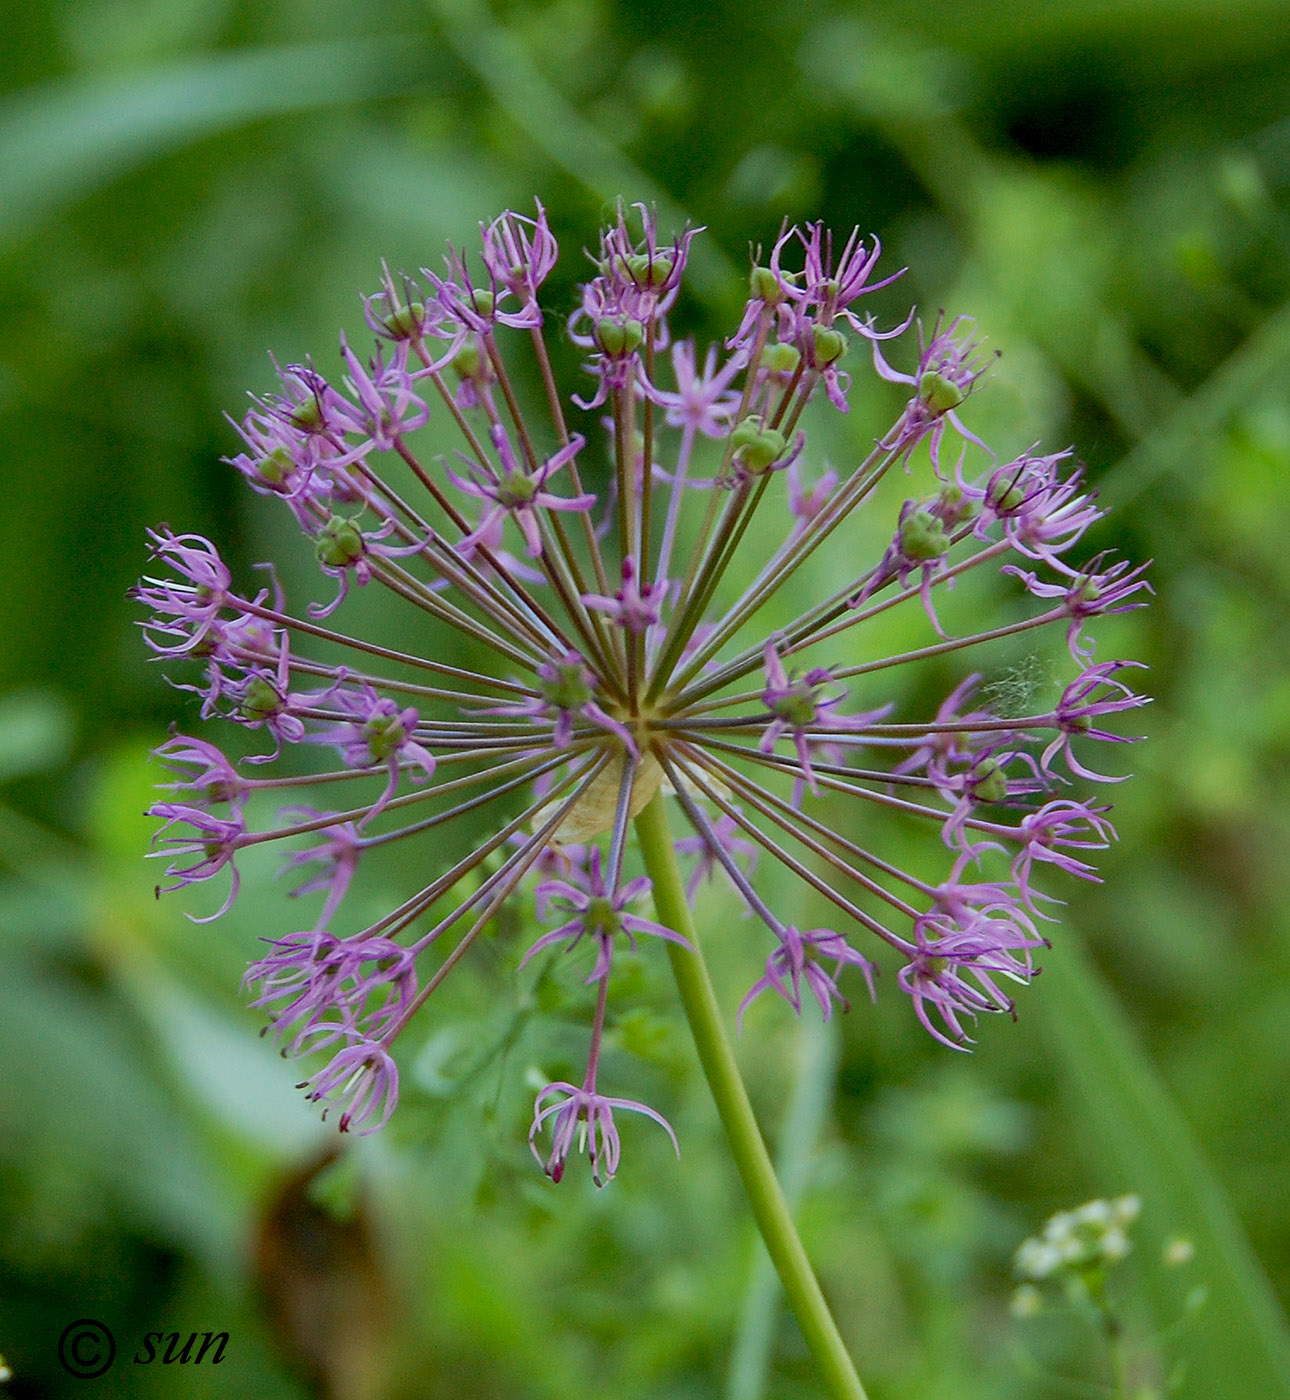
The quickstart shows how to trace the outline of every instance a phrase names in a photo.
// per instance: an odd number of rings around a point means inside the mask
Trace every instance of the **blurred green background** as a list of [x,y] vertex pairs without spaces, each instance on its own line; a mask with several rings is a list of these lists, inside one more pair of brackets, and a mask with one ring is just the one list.
[[[10,0],[0,58],[0,464],[8,507],[0,518],[0,1065],[0,1347],[15,1370],[10,1395],[338,1397],[808,1397],[817,1394],[797,1331],[765,1298],[749,1224],[663,974],[643,958],[615,1036],[638,1092],[664,1106],[683,1137],[679,1165],[660,1134],[628,1125],[623,1175],[600,1194],[574,1170],[557,1191],[532,1166],[523,1142],[531,1065],[582,1034],[576,981],[520,987],[504,930],[420,1031],[401,1113],[382,1136],[336,1149],[240,1001],[241,967],[286,915],[264,867],[230,918],[198,928],[151,894],[148,749],[193,708],[147,663],[125,592],[144,566],[143,529],[159,520],[218,539],[242,570],[281,547],[284,523],[219,461],[236,443],[221,415],[273,386],[266,351],[331,370],[338,327],[364,344],[357,292],[375,288],[380,260],[415,269],[498,211],[544,199],[566,254],[547,303],[571,307],[582,247],[617,194],[705,224],[681,320],[703,338],[727,333],[742,297],[749,242],[770,242],[784,216],[876,231],[905,277],[880,305],[971,314],[1003,357],[973,423],[1004,451],[1075,442],[1115,518],[1096,541],[1154,561],[1155,605],[1109,630],[1103,651],[1149,661],[1149,709],[1101,885],[1075,890],[1044,977],[1022,997],[1020,1025],[985,1024],[975,1056],[954,1056],[921,1035],[893,986],[831,1034],[755,1015],[739,1049],[768,1129],[801,1185],[803,1231],[875,1400],[1104,1394],[1096,1345],[1077,1325],[1010,1318],[1010,1253],[1055,1208],[1133,1190],[1145,1204],[1126,1287],[1137,1338],[1172,1324],[1196,1284],[1207,1303],[1156,1347],[1185,1398],[1290,1397],[1284,1305],[1290,1295],[1290,808],[1284,792],[1290,741],[1290,11],[1281,0],[1163,0],[649,4],[459,0]],[[144,1332],[217,1330],[232,1336],[221,1368],[129,1365]],[[122,1354],[99,1381],[68,1379],[54,1355],[61,1329],[81,1316],[106,1322]],[[1183,1276],[1155,1262],[1174,1232],[1198,1246]],[[834,453],[884,427],[855,413]],[[739,930],[718,898],[706,915]]]

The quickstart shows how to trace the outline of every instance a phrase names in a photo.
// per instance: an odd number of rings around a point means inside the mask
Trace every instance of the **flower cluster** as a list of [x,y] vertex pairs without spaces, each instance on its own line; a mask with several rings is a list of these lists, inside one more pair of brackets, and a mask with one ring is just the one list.
[[[1105,1336],[1118,1337],[1124,1325],[1117,1314],[1109,1274],[1128,1257],[1133,1247],[1129,1232],[1141,1213],[1141,1198],[1132,1194],[1111,1199],[1097,1198],[1071,1210],[1059,1211],[1047,1220],[1039,1234],[1026,1239],[1014,1254],[1014,1274],[1021,1280],[1010,1298],[1010,1311],[1018,1318],[1036,1318],[1051,1306],[1046,1293],[1058,1292],[1061,1301],[1090,1315]],[[1190,1241],[1175,1236],[1162,1249],[1161,1260],[1167,1268],[1179,1268],[1191,1259],[1193,1251]]]
[[[839,249],[823,224],[788,228],[752,272],[746,310],[733,337],[701,354],[669,326],[696,229],[664,240],[649,208],[621,209],[604,234],[566,331],[584,353],[590,391],[561,395],[547,355],[541,288],[559,253],[540,204],[532,219],[508,212],[484,229],[476,260],[451,249],[441,270],[385,276],[364,310],[378,347],[364,360],[342,341],[339,376],[291,364],[237,426],[244,448],[229,460],[255,491],[280,499],[312,546],[325,586],[303,608],[289,607],[271,570],[261,587],[242,590],[209,540],[161,527],[150,534],[154,568],[136,590],[149,647],[192,671],[177,683],[199,696],[202,713],[263,734],[258,750],[238,764],[207,740],[175,735],[157,751],[174,774],[157,842],[170,889],[228,878],[219,913],[236,898],[240,853],[265,842],[286,842],[324,904],[313,926],[272,940],[245,980],[288,1053],[327,1052],[307,1097],[338,1109],[341,1130],[383,1125],[398,1098],[394,1042],[523,881],[538,879],[538,912],[554,924],[529,949],[590,947],[594,1011],[584,1081],[551,1083],[538,1096],[531,1141],[553,1128],[545,1169],[556,1180],[578,1141],[603,1182],[620,1158],[614,1110],[655,1111],[602,1092],[598,1080],[612,967],[642,934],[676,942],[680,935],[635,911],[651,892],[630,848],[632,820],[661,793],[688,830],[676,840],[693,896],[707,877],[727,880],[749,915],[742,937],[766,939],[765,972],[738,1007],[770,991],[800,1010],[804,988],[828,1016],[851,966],[872,995],[883,946],[920,1022],[944,1045],[964,1049],[974,1017],[1014,1007],[1006,987],[1030,981],[1047,898],[1031,882],[1041,868],[1095,880],[1091,857],[1114,836],[1104,807],[1073,795],[1072,780],[1108,781],[1083,755],[1086,745],[1122,741],[1106,724],[1146,701],[1129,687],[1134,662],[1092,662],[1091,619],[1142,605],[1143,570],[1111,558],[1067,559],[1100,513],[1066,452],[998,461],[961,420],[986,365],[965,319],[921,330],[915,368],[897,372],[879,347],[913,323],[882,331],[864,310],[880,248],[854,232]],[[817,395],[845,412],[852,380],[842,366],[856,340],[867,342],[878,374],[909,393],[866,457],[834,470],[809,465],[802,412]],[[345,920],[347,889],[371,849],[447,829],[492,830],[370,925]],[[1063,632],[1075,673],[1051,702],[1002,714],[982,681],[1015,638]],[[399,598],[414,638],[426,619],[460,640],[459,649],[387,645],[336,624],[350,591],[377,583]],[[785,586],[862,511],[889,511],[890,542],[871,563],[841,565],[831,593],[803,600]],[[998,573],[1016,598],[1007,622],[947,630],[935,606],[959,579]],[[871,840],[888,818],[924,824],[943,841],[948,872],[939,882],[900,869]],[[834,926],[800,930],[774,909],[754,878],[759,858],[777,861],[832,908]],[[941,667],[978,648],[982,659],[929,719],[901,713],[900,667]],[[461,432],[456,460],[425,461],[416,438],[432,411]],[[908,613],[909,649],[883,654],[867,624],[897,608]],[[540,416],[521,405],[512,370],[521,355],[546,393]],[[330,752],[330,762],[283,774],[271,765],[301,745]],[[260,793],[297,799],[257,830]],[[902,502],[900,485],[917,469],[927,483]]]
[[1015,1254],[1015,1268],[1018,1275],[1027,1280],[1042,1281],[1064,1272],[1075,1272],[1117,1263],[1129,1253],[1131,1246],[1127,1230],[1140,1214],[1141,1202],[1135,1194],[1112,1199],[1095,1199],[1073,1210],[1058,1212],[1047,1221],[1039,1235],[1025,1240]]

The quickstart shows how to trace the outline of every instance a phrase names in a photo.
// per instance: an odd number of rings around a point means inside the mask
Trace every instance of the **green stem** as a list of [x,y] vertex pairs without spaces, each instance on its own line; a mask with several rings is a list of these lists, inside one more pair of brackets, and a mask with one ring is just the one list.
[[[840,1051],[837,1022],[811,1016],[802,1019],[797,1045],[797,1071],[781,1123],[775,1165],[786,1200],[794,1209],[807,1183],[818,1143],[831,1109]],[[751,1261],[745,1296],[731,1351],[725,1400],[764,1400],[781,1301],[773,1266],[764,1248],[758,1247]]]
[[687,938],[690,948],[667,944],[673,970],[692,1034],[753,1214],[828,1394],[839,1400],[868,1400],[809,1262],[773,1168],[722,1023],[721,1013],[691,917],[669,831],[663,796],[658,791],[634,821],[660,922]]
[[1124,1344],[1117,1327],[1107,1326],[1107,1344],[1108,1358],[1115,1400],[1131,1400],[1128,1384],[1128,1367]]

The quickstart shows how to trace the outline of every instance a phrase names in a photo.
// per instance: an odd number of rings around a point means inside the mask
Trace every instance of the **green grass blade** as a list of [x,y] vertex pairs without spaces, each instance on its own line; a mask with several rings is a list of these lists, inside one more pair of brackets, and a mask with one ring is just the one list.
[[385,38],[232,51],[165,68],[93,79],[68,79],[19,93],[0,105],[0,240],[12,240],[49,212],[80,199],[131,169],[204,137],[260,119],[357,101],[404,89],[425,71],[425,45],[418,40]]
[[1088,957],[1068,929],[1045,957],[1044,993],[1036,999],[1052,1037],[1063,1082],[1084,1122],[1080,1137],[1105,1195],[1131,1189],[1142,1196],[1145,1212],[1140,1247],[1162,1326],[1175,1321],[1178,1304],[1156,1260],[1160,1242],[1167,1234],[1182,1233],[1196,1245],[1195,1274],[1209,1289],[1206,1305],[1167,1346],[1186,1360],[1186,1380],[1180,1395],[1208,1400],[1273,1400],[1290,1396],[1290,1329],[1232,1207],[1187,1124]]

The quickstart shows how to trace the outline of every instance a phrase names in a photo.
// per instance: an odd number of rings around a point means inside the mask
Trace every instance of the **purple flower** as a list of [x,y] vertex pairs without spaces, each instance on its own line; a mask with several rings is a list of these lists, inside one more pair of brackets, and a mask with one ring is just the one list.
[[[562,1179],[568,1157],[576,1142],[589,1157],[594,1182],[599,1187],[606,1185],[617,1173],[621,1152],[620,1138],[612,1116],[615,1110],[635,1112],[650,1118],[666,1130],[679,1158],[679,1145],[670,1124],[660,1114],[643,1103],[601,1095],[594,1090],[561,1081],[549,1084],[537,1096],[529,1140],[534,1157],[556,1184]],[[544,1162],[536,1146],[536,1138],[548,1120],[554,1118],[551,1151]]]
[[[1015,747],[1017,736],[1005,731],[1001,738],[971,755],[962,769],[936,780],[940,793],[955,804],[943,828],[943,839],[947,845],[958,846],[969,854],[975,854],[983,848],[968,835],[970,825],[983,805],[1003,805],[1045,790],[1045,778],[1033,755]],[[1022,774],[1017,773],[1016,764],[1024,770]]]
[[[228,867],[232,876],[229,894],[214,914],[192,920],[198,923],[211,922],[229,909],[238,895],[240,878],[233,860],[246,838],[245,820],[239,808],[233,808],[227,818],[219,818],[204,809],[181,803],[159,802],[149,808],[148,815],[163,818],[163,824],[155,836],[152,856],[171,860],[165,872],[175,883],[156,887],[157,895],[209,880]],[[183,865],[181,857],[197,856],[191,864]]]
[[697,857],[686,886],[687,899],[693,904],[701,884],[714,879],[720,853],[741,861],[744,872],[749,875],[755,870],[758,859],[758,848],[751,842],[739,836],[740,827],[732,815],[723,814],[713,823],[712,832],[715,842],[703,833],[677,839],[673,844],[678,855]]
[[[543,305],[559,251],[540,202],[533,218],[506,211],[416,281],[385,266],[362,310],[376,347],[341,342],[338,376],[290,363],[239,422],[231,465],[261,498],[282,504],[335,597],[323,605],[290,601],[272,566],[258,587],[241,590],[210,540],[161,527],[150,534],[151,570],[137,588],[146,643],[202,718],[266,733],[262,751],[236,762],[213,743],[176,732],[156,750],[167,771],[155,848],[170,892],[230,874],[226,910],[238,894],[237,854],[276,841],[295,895],[320,897],[311,927],[269,937],[246,982],[287,1054],[325,1054],[302,1086],[349,1130],[381,1127],[398,1099],[398,1040],[508,904],[530,890],[540,924],[519,954],[591,944],[586,1075],[540,1094],[529,1141],[555,1180],[580,1139],[602,1184],[620,1165],[614,1109],[661,1115],[597,1090],[616,952],[650,938],[685,942],[638,903],[652,894],[632,832],[648,804],[667,803],[684,825],[672,844],[690,862],[688,897],[720,869],[746,914],[723,935],[764,941],[765,970],[738,1009],[771,990],[799,1013],[806,993],[831,1016],[846,967],[858,967],[872,996],[880,957],[894,958],[917,1019],[937,1040],[962,1049],[972,1017],[1013,1008],[1004,986],[1030,980],[1049,874],[1096,880],[1095,857],[1115,836],[1104,807],[1079,800],[1079,783],[1108,779],[1085,764],[1084,740],[1121,743],[1121,716],[1146,702],[1129,687],[1130,661],[1090,664],[1097,619],[1141,607],[1150,592],[1143,566],[1074,554],[1101,514],[1069,452],[1029,451],[1001,465],[968,421],[987,361],[965,316],[919,327],[915,369],[894,370],[879,347],[914,323],[880,331],[862,308],[866,293],[885,285],[878,238],[785,224],[765,264],[757,251],[742,314],[724,349],[672,336],[694,228],[669,235],[646,205],[616,207],[572,308]],[[904,404],[861,460],[830,471],[810,451],[815,410],[847,410],[849,338],[870,341],[877,376],[905,386]],[[1044,657],[1064,630],[1071,657],[1053,705],[1004,704],[1000,669],[1019,646]],[[411,854],[384,867],[402,885],[390,907],[359,915],[354,900],[370,850],[395,845]],[[592,385],[581,395],[560,384],[546,343],[553,312],[581,353]],[[828,926],[799,930],[774,906],[784,885],[764,878],[768,864],[828,908]],[[352,585],[381,588],[395,612],[378,640],[352,610]],[[431,421],[462,436],[453,466],[422,438]],[[595,409],[606,436],[589,449],[568,406]],[[989,614],[990,579],[1016,579],[1004,619]],[[921,825],[927,853],[906,864],[886,843],[897,822],[900,853]],[[896,527],[870,552],[864,511]],[[940,625],[941,599],[972,574],[955,599],[953,635]],[[930,717],[920,697],[951,692]]]
[[1089,667],[1064,690],[1054,713],[1054,721],[1059,732],[1043,751],[1039,761],[1043,772],[1049,772],[1051,763],[1060,754],[1071,771],[1084,778],[1105,783],[1125,780],[1097,773],[1080,764],[1071,750],[1072,739],[1078,737],[1118,743],[1135,742],[1134,738],[1093,726],[1096,720],[1150,703],[1149,697],[1138,695],[1116,677],[1116,672],[1128,668],[1145,669],[1141,662],[1113,661]]
[[209,684],[204,692],[203,718],[219,713],[248,728],[268,730],[274,741],[274,749],[268,754],[255,756],[247,761],[259,763],[271,762],[279,755],[283,744],[294,744],[306,738],[306,727],[298,712],[308,700],[290,690],[291,662],[289,644],[284,635],[278,645],[278,654],[272,667],[257,665],[242,666],[236,660],[231,663],[241,674],[229,674],[230,663],[212,659],[208,669]]
[[[911,997],[918,1020],[933,1037],[952,1048],[963,1050],[971,1039],[962,1025],[962,1016],[974,1019],[980,1012],[1014,1012],[1013,1001],[999,988],[996,977],[1003,977],[1026,984],[1035,973],[1027,951],[1043,942],[1011,920],[979,917],[963,928],[947,927],[934,918],[920,921],[915,927],[915,944],[909,961],[898,975],[899,984]],[[946,1029],[942,1030],[930,1019],[934,1013]],[[1022,957],[1013,955],[1020,948]]]
[[360,517],[331,516],[315,530],[314,541],[319,568],[326,575],[338,580],[339,586],[336,598],[327,605],[309,605],[311,617],[324,618],[335,612],[347,597],[351,576],[363,587],[373,578],[372,559],[392,559],[420,554],[429,542],[421,539],[399,547],[383,543],[396,526],[389,520],[376,530],[364,532]]
[[132,592],[133,598],[153,610],[153,616],[142,624],[149,645],[161,656],[198,655],[209,650],[218,631],[220,614],[227,602],[232,578],[213,544],[199,534],[175,535],[167,526],[148,531],[152,557],[179,573],[181,581],[145,577]]
[[893,369],[880,352],[877,338],[873,339],[874,364],[880,376],[890,382],[910,385],[916,390],[892,439],[891,446],[903,453],[927,438],[933,463],[940,472],[939,451],[946,427],[951,425],[963,440],[984,448],[984,443],[966,428],[957,414],[990,363],[981,358],[979,344],[973,337],[975,323],[969,317],[957,317],[944,327],[938,317],[931,338],[924,343],[921,323],[919,327],[920,352],[917,370],[912,376]]
[[1005,539],[1023,555],[1071,577],[1075,572],[1058,557],[1071,548],[1104,513],[1094,504],[1094,495],[1083,491],[1083,471],[1079,466],[1063,477],[1061,468],[1072,456],[1069,450],[1045,456],[1027,454],[994,470],[985,485],[982,515],[977,527],[979,536],[984,538],[984,530],[995,521],[1002,523]]
[[352,407],[346,402],[340,420],[349,432],[367,437],[369,450],[392,451],[405,436],[425,424],[429,415],[425,402],[413,389],[407,365],[409,352],[408,344],[405,340],[396,341],[390,362],[386,363],[379,348],[369,367],[352,351],[342,334],[341,352],[348,371],[347,383],[356,400]]
[[1091,569],[1055,583],[1041,582],[1033,571],[1025,571],[1013,565],[1005,565],[1002,571],[1020,579],[1033,596],[1061,601],[1062,610],[1069,619],[1067,630],[1067,644],[1073,659],[1087,666],[1093,654],[1092,644],[1082,644],[1080,638],[1083,625],[1091,617],[1121,613],[1145,606],[1145,600],[1130,603],[1126,600],[1141,592],[1152,593],[1152,589],[1143,575],[1147,565],[1131,568],[1127,561],[1119,561],[1101,573]]
[[894,771],[903,774],[925,773],[943,792],[950,783],[952,773],[973,762],[976,751],[982,746],[983,736],[978,726],[992,718],[987,710],[962,710],[976,696],[982,677],[974,672],[956,686],[938,708],[925,736],[909,755],[896,766]]
[[508,517],[519,526],[525,539],[530,557],[537,558],[543,553],[539,511],[585,511],[595,504],[595,497],[584,493],[569,498],[557,496],[545,488],[551,477],[575,458],[584,445],[584,438],[575,436],[569,444],[532,471],[520,466],[502,428],[495,427],[491,436],[501,464],[500,472],[487,464],[469,462],[472,479],[463,479],[447,468],[447,474],[455,486],[467,494],[495,504],[477,529],[465,537],[460,547],[468,551],[489,533],[495,522]]
[[665,421],[671,426],[712,438],[723,438],[729,431],[740,396],[728,387],[744,365],[738,357],[730,358],[717,370],[717,346],[709,346],[702,371],[697,370],[695,344],[687,339],[672,345],[671,358],[675,391],[667,391],[641,378],[643,390],[649,399],[665,409]]
[[423,745],[414,740],[420,715],[413,706],[400,706],[395,699],[380,696],[372,686],[361,683],[358,689],[340,689],[331,698],[331,704],[337,707],[337,721],[325,731],[309,736],[314,741],[336,746],[347,764],[354,768],[386,767],[388,782],[384,793],[365,815],[364,822],[370,822],[378,816],[397,791],[401,775],[415,768],[426,780],[434,776],[436,760]]
[[537,887],[538,916],[545,921],[553,912],[572,915],[556,928],[542,935],[530,947],[522,960],[525,964],[540,951],[563,941],[570,950],[586,936],[596,943],[596,962],[586,981],[592,983],[608,978],[616,937],[620,933],[626,936],[629,947],[636,949],[636,934],[654,935],[688,947],[682,936],[658,923],[627,912],[627,906],[644,895],[650,888],[650,881],[642,876],[616,889],[610,889],[602,872],[599,849],[592,847],[586,871],[572,870],[570,879],[546,880]]
[[602,232],[598,265],[607,297],[635,319],[644,322],[655,320],[671,309],[679,290],[687,261],[690,243],[701,229],[686,229],[669,243],[660,236],[655,210],[642,203],[633,205],[643,233],[637,240],[628,226],[626,207],[620,201],[615,221]]
[[184,775],[186,769],[192,770],[177,780],[160,785],[172,793],[189,792],[205,804],[228,803],[236,807],[242,806],[253,783],[239,774],[236,768],[215,745],[207,741],[176,734],[153,753],[178,774]]
[[[251,452],[229,459],[258,490],[283,496],[305,529],[313,510],[360,500],[350,469],[372,450],[373,444],[363,439],[351,444],[345,437],[358,423],[358,408],[344,399],[312,365],[288,365],[285,369],[275,366],[283,393],[251,399],[254,407],[238,429]],[[382,375],[378,356],[372,373]]]
[[996,881],[964,880],[964,873],[976,863],[968,854],[961,854],[956,860],[948,879],[928,891],[934,908],[917,923],[926,930],[932,928],[936,937],[943,937],[947,931],[972,927],[979,930],[980,921],[1004,926],[1019,933],[1024,941],[1014,946],[1048,946],[1047,941],[1038,934],[1017,893],[1007,883]]
[[573,650],[550,656],[537,667],[538,692],[527,700],[485,707],[478,713],[542,721],[552,725],[551,743],[558,749],[567,749],[575,738],[575,722],[581,720],[615,735],[631,755],[637,756],[635,740],[627,726],[604,710],[598,701],[600,693],[597,677],[581,654]]
[[[450,247],[444,260],[449,276],[441,277],[426,268],[422,270],[445,313],[445,319],[466,334],[489,335],[497,324],[524,330],[542,325],[542,315],[534,293],[553,265],[558,251],[539,203],[537,221],[507,212],[488,226],[481,225],[482,244],[481,255],[486,274],[486,286],[473,278],[464,255]],[[504,305],[507,297],[517,298],[519,307]],[[453,354],[463,342],[454,337]]]
[[324,1117],[333,1107],[343,1106],[338,1125],[341,1132],[357,1129],[361,1135],[383,1128],[393,1112],[398,1100],[399,1078],[395,1061],[379,1042],[358,1041],[339,1052],[323,1069],[302,1085],[307,1100],[324,1104]]
[[1015,833],[1022,843],[1012,863],[1012,879],[1033,908],[1033,896],[1030,881],[1036,863],[1051,865],[1075,877],[1096,882],[1100,880],[1094,868],[1083,856],[1073,853],[1106,850],[1116,834],[1114,828],[1104,815],[1107,806],[1095,807],[1071,800],[1055,800],[1023,819]]
[[796,461],[788,467],[788,498],[789,510],[795,521],[794,533],[799,533],[820,514],[838,483],[838,474],[832,470],[827,471],[816,481],[808,486],[803,480]]
[[[746,1008],[765,991],[772,990],[788,1002],[799,1016],[802,1008],[801,986],[802,980],[816,1000],[826,1021],[830,1019],[833,1001],[837,1001],[845,1011],[850,1006],[837,987],[837,979],[845,965],[859,966],[872,999],[875,995],[872,964],[849,945],[841,935],[829,929],[815,929],[801,934],[795,927],[787,926],[780,931],[779,944],[767,960],[765,974],[752,987],[740,1003],[738,1018],[740,1025]],[[831,972],[823,966],[826,961],[834,964]]]
[[[341,821],[334,825],[320,827],[316,844],[295,852],[285,862],[280,873],[284,874],[305,865],[318,864],[324,868],[291,891],[293,897],[326,889],[327,898],[315,926],[318,930],[329,924],[349,888],[363,848],[363,841],[354,822]],[[280,815],[302,819],[308,823],[313,823],[327,815],[307,806],[283,808]]]
[[761,695],[762,702],[772,717],[759,742],[762,753],[770,753],[778,739],[787,734],[791,734],[798,757],[802,776],[813,795],[819,794],[811,759],[811,748],[822,736],[863,732],[890,708],[853,716],[836,715],[833,710],[846,699],[845,687],[840,693],[829,695],[826,688],[834,682],[833,672],[825,668],[813,668],[800,677],[786,671],[773,641],[767,641],[764,651],[767,684]]
[[382,264],[381,291],[363,298],[365,322],[378,338],[407,344],[424,353],[426,336],[442,337],[446,313],[435,297],[427,294],[405,273],[393,274],[387,265]]
[[612,595],[582,594],[582,601],[587,607],[607,614],[614,623],[635,635],[644,634],[659,621],[661,604],[666,597],[668,586],[666,582],[640,584],[637,579],[637,565],[629,555],[622,562],[622,587]]
[[341,940],[321,926],[270,942],[273,952],[248,967],[243,986],[258,988],[251,1005],[268,1009],[275,1036],[291,1055],[326,1048],[340,1041],[346,1047],[358,1036],[373,1040],[391,1028],[414,1001],[417,990],[415,966],[406,949],[390,939],[360,934]]
[[[770,255],[770,268],[785,300],[795,306],[799,313],[809,310],[820,324],[832,326],[835,317],[841,317],[859,334],[873,338],[872,327],[868,319],[860,319],[848,308],[860,295],[889,285],[903,275],[903,269],[873,283],[869,279],[881,254],[881,243],[874,236],[867,247],[858,227],[853,230],[835,262],[833,233],[821,220],[802,229],[793,226],[782,233]],[[788,273],[782,266],[784,249],[792,242],[800,243],[803,253],[803,266],[800,272]]]
[[[483,573],[497,573],[503,578],[512,578],[528,584],[540,585],[546,582],[546,575],[521,560],[503,547],[504,527],[507,516],[504,511],[486,510],[480,524],[470,531],[455,548],[463,560],[475,566]],[[450,580],[441,577],[430,585],[438,592],[449,586]]]
[[[503,287],[521,303],[518,316],[518,325],[541,325],[542,317],[536,298],[537,292],[555,265],[558,257],[558,245],[548,226],[545,211],[539,201],[535,201],[537,209],[536,220],[507,211],[485,227],[481,225],[482,239],[481,257],[490,274],[494,286]],[[514,325],[517,320],[503,322]],[[500,320],[506,313],[499,313]]]
[[944,636],[932,600],[932,586],[938,575],[947,577],[946,587],[953,587],[953,579],[946,573],[948,553],[955,542],[955,531],[970,515],[971,503],[957,487],[946,487],[937,496],[923,502],[908,500],[901,506],[896,532],[881,560],[849,605],[859,607],[894,579],[903,588],[911,574],[918,573],[920,578],[920,598],[927,616],[938,634]]
[[329,441],[306,431],[262,401],[239,422],[229,418],[248,450],[223,459],[235,468],[257,493],[281,497],[290,505],[302,525],[307,524],[311,504],[326,504],[338,488],[337,473],[351,461],[337,437]]
[[572,395],[575,404],[589,411],[605,402],[612,394],[638,382],[641,374],[641,350],[647,343],[653,351],[665,350],[669,343],[666,316],[676,298],[688,258],[689,244],[701,229],[687,229],[669,244],[660,239],[655,212],[643,204],[634,205],[642,230],[642,237],[636,240],[628,227],[626,209],[620,202],[615,222],[602,231],[599,256],[593,259],[599,274],[583,286],[581,304],[567,322],[572,342],[592,352],[587,368],[598,378],[597,390],[589,401]]

